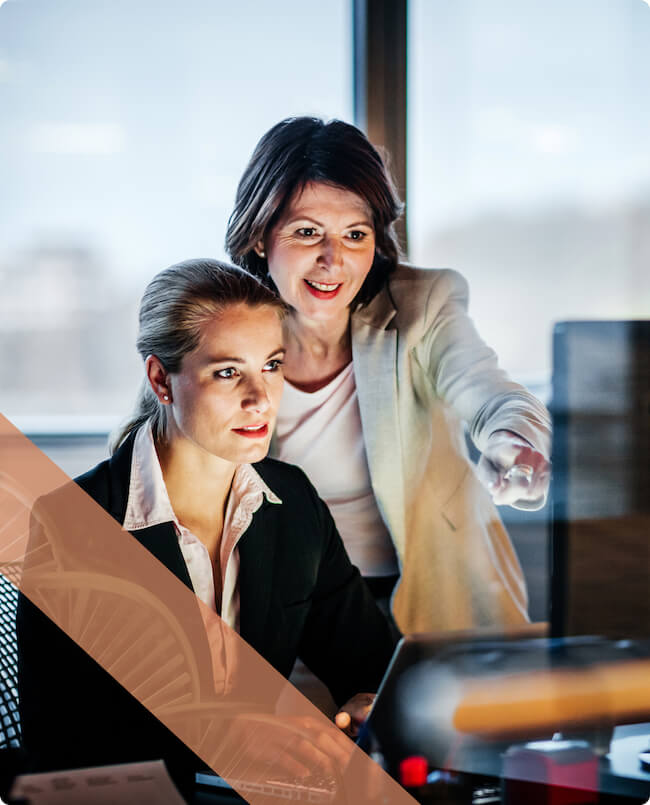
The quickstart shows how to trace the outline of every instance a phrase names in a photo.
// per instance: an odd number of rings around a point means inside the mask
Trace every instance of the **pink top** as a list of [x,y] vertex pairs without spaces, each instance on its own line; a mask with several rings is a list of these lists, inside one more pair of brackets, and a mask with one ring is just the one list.
[[286,381],[276,425],[273,449],[277,458],[300,466],[306,473],[329,508],[350,558],[365,577],[385,576],[397,573],[397,561],[389,532],[381,517],[372,487],[366,452],[353,366],[351,362],[324,387],[314,392],[304,392]]
[[215,612],[220,612],[222,619],[232,628],[239,632],[240,599],[238,582],[239,572],[239,559],[238,542],[250,524],[253,515],[261,506],[264,495],[271,503],[282,503],[250,464],[237,465],[227,503],[220,549],[221,580],[222,598],[219,610],[216,603],[213,567],[206,547],[193,533],[179,522],[171,506],[155,447],[150,424],[145,424],[137,432],[134,444],[127,508],[123,526],[129,532],[172,521],[179,541],[179,545],[196,595]]

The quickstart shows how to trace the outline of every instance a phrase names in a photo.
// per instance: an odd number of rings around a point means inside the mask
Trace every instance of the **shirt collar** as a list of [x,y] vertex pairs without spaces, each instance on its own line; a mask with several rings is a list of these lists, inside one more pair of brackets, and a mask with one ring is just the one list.
[[[169,522],[174,523],[180,532],[181,527],[172,508],[165,485],[153,438],[151,424],[148,422],[139,428],[134,441],[128,497],[126,510],[123,526],[124,530],[133,531]],[[277,504],[282,503],[281,499],[272,491],[253,467],[249,464],[240,464],[236,469],[233,485],[237,488],[260,496],[264,495],[269,502]]]
[[252,465],[248,464],[242,464],[237,467],[233,481],[233,486],[237,485],[239,488],[246,487],[254,492],[261,492],[269,502],[276,504],[281,504],[282,500],[271,490]]

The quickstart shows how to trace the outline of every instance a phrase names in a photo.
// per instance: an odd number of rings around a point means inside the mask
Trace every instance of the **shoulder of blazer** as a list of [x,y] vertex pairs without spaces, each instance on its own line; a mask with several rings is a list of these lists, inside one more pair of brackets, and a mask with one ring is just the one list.
[[[89,471],[37,499],[32,508],[31,517],[34,524],[40,522],[49,534],[48,539],[56,540],[65,539],[62,535],[69,533],[77,533],[79,489],[86,493],[120,525],[124,522],[130,477],[130,467],[133,445],[133,438],[129,438],[111,458],[101,462]],[[39,539],[38,530],[34,530],[34,538]]]
[[121,524],[124,520],[127,506],[133,448],[135,435],[133,431],[110,458],[103,461],[90,470],[74,479],[74,482],[107,511]]
[[406,264],[400,264],[390,276],[387,285],[382,288],[369,304],[354,313],[355,318],[377,328],[393,327],[401,331],[413,331],[416,338],[422,335],[432,323],[443,304],[451,298],[456,298],[466,306],[468,295],[468,284],[464,277],[454,269],[420,268]]

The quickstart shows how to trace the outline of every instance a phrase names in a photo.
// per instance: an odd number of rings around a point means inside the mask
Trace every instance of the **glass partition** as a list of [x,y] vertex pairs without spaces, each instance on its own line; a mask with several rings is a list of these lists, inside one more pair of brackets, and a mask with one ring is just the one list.
[[424,266],[448,266],[460,270],[470,282],[472,313],[485,340],[496,349],[505,367],[518,378],[538,386],[549,378],[552,322],[572,318],[636,318],[650,316],[650,108],[647,85],[650,68],[650,6],[643,0],[551,0],[541,3],[536,0],[411,0],[409,7],[409,225],[411,261]]
[[30,431],[105,430],[130,411],[142,371],[134,348],[137,302],[147,281],[159,270],[180,259],[201,256],[224,257],[223,240],[237,182],[257,140],[275,122],[294,113],[352,118],[351,17],[348,1],[285,0],[269,5],[250,0],[227,4],[210,1],[123,0],[101,3],[78,0],[0,2],[0,287],[0,410]]

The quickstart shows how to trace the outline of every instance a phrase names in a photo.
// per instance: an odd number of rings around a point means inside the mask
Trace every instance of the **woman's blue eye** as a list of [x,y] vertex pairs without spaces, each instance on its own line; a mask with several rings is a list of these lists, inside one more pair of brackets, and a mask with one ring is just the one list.
[[270,371],[274,372],[279,370],[283,366],[283,361],[280,359],[274,359],[266,363],[264,370],[266,371]]
[[233,367],[229,367],[224,369],[218,370],[214,374],[215,378],[230,379],[236,376],[236,371]]

